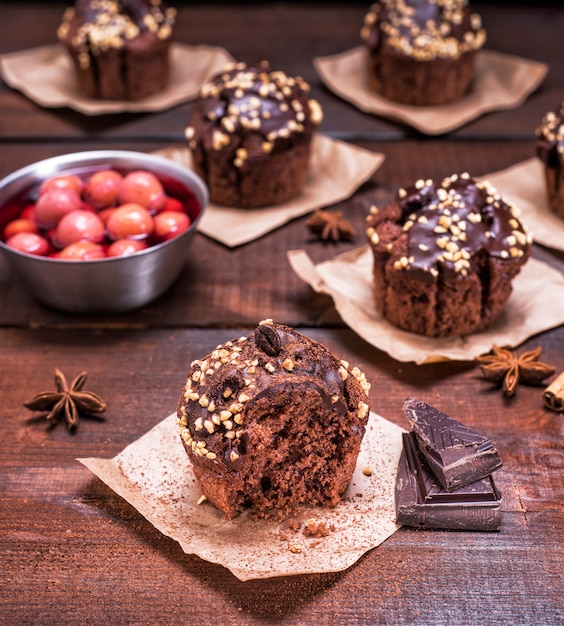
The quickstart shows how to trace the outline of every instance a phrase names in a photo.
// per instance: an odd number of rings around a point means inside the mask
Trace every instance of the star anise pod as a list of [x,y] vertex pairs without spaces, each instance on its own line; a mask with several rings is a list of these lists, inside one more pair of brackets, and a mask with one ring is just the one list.
[[506,396],[513,396],[519,383],[531,385],[539,384],[546,378],[555,373],[555,368],[538,360],[542,349],[541,347],[522,353],[519,357],[507,349],[501,348],[494,344],[490,353],[479,356],[475,360],[479,363],[483,376],[490,381],[501,383],[503,392]]
[[79,414],[96,414],[105,411],[106,403],[94,392],[82,390],[87,378],[87,373],[83,372],[78,375],[69,386],[61,370],[55,369],[54,376],[56,391],[41,392],[23,404],[25,407],[33,411],[48,411],[45,418],[53,424],[57,424],[63,415],[69,429],[74,430],[77,426]]
[[341,240],[352,241],[356,236],[356,231],[352,225],[342,217],[342,211],[330,212],[321,209],[314,212],[307,221],[306,225],[312,233],[317,235],[324,241],[331,241],[336,242]]

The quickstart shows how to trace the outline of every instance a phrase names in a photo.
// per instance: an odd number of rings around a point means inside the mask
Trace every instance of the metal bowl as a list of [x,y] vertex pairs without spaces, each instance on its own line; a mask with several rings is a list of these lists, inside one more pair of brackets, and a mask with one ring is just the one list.
[[121,312],[140,307],[155,299],[169,288],[178,276],[185,262],[187,250],[208,203],[209,196],[207,187],[197,175],[183,166],[164,157],[130,151],[102,150],[68,154],[43,160],[17,170],[0,181],[0,230],[15,216],[16,199],[20,207],[23,200],[34,201],[42,181],[56,175],[75,173],[83,175],[102,169],[114,168],[122,173],[140,169],[152,172],[160,179],[166,190],[188,188],[196,197],[200,205],[197,214],[190,215],[192,222],[188,230],[176,237],[130,256],[81,261],[69,261],[18,252],[0,240],[0,249],[14,271],[38,300],[55,308],[74,313]]

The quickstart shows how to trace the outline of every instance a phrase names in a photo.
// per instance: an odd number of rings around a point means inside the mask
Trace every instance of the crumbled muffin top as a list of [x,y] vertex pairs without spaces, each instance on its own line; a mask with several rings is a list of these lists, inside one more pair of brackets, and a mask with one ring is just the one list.
[[396,51],[419,61],[428,61],[438,58],[447,58],[454,59],[465,53],[480,49],[485,44],[486,34],[479,15],[470,11],[467,0],[378,0],[370,8],[364,19],[364,23],[361,32],[361,38],[370,49],[378,49],[386,45]]
[[280,389],[300,389],[300,385],[313,384],[326,396],[329,405],[339,407],[344,415],[365,425],[369,413],[368,396],[370,385],[358,367],[350,367],[349,362],[337,360],[323,345],[300,334],[290,327],[274,323],[269,319],[262,321],[250,337],[242,337],[217,346],[209,355],[192,363],[178,408],[178,423],[180,435],[184,442],[196,455],[225,465],[230,469],[237,469],[246,446],[246,422],[247,406],[264,398],[274,400]]
[[486,181],[475,181],[468,173],[450,176],[437,185],[431,180],[418,180],[411,188],[400,189],[395,200],[381,210],[373,206],[367,220],[367,236],[374,250],[390,255],[395,270],[411,270],[427,274],[430,280],[436,280],[441,270],[451,270],[465,277],[473,270],[472,261],[474,256],[483,252],[500,259],[523,259],[530,254],[531,238],[519,218],[519,213],[515,206],[503,200],[494,187]]

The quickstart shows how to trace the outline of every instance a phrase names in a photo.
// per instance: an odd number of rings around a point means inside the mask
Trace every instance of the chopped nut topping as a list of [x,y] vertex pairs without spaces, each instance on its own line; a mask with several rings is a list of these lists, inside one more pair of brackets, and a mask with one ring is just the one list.
[[286,358],[282,364],[284,368],[285,369],[290,372],[294,369],[294,365],[293,361],[289,358]]
[[[322,109],[318,102],[307,98],[309,86],[301,77],[291,77],[280,71],[272,71],[267,63],[261,63],[260,68],[252,68],[243,63],[228,65],[223,73],[203,85],[200,91],[200,99],[217,98],[226,103],[225,112],[218,115],[214,112],[205,114],[206,118],[218,125],[212,139],[212,145],[215,150],[221,150],[231,143],[229,136],[240,133],[244,136],[255,131],[261,133],[265,139],[262,143],[262,152],[268,154],[274,149],[277,139],[290,137],[292,133],[301,134],[320,124],[323,117]],[[235,167],[241,168],[248,159],[247,144],[243,142],[243,146],[238,148],[233,160]],[[187,138],[190,143],[196,139],[190,131]]]
[[[366,222],[366,235],[374,250],[381,254],[386,250],[391,253],[389,261],[392,268],[399,271],[426,271],[434,277],[439,276],[439,266],[446,265],[462,276],[466,276],[473,268],[472,259],[480,250],[486,250],[494,257],[501,259],[517,259],[529,254],[531,236],[515,216],[518,212],[513,205],[503,200],[493,186],[486,181],[475,181],[465,172],[460,175],[453,175],[444,179],[437,185],[431,180],[418,179],[411,188],[398,191],[396,202],[402,212],[401,218],[389,218],[391,208],[386,207],[377,214],[368,214]],[[398,240],[385,226],[390,221],[394,222],[410,235],[407,241],[408,254],[404,254],[404,244],[394,247],[394,242]],[[385,234],[386,241],[381,241]]]
[[[115,0],[90,0],[87,6],[87,19],[78,29],[73,39],[70,43],[78,52],[82,67],[88,67],[90,63],[90,54],[97,56],[109,49],[121,49],[126,41],[131,41],[146,32],[151,33],[160,40],[169,39],[172,35],[172,30],[175,22],[176,10],[167,10],[164,14],[161,9],[160,2],[154,2],[146,8],[146,13],[142,14],[138,25],[126,11],[121,12],[120,3]],[[65,12],[57,33],[60,40],[66,40],[70,31],[70,23],[75,13],[74,8]]]

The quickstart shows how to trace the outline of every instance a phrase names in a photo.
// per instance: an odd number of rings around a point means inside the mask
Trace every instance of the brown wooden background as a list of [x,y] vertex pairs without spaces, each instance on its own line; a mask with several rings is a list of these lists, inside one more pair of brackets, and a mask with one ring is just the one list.
[[[32,299],[0,258],[0,443],[0,624],[563,624],[564,503],[564,416],[543,409],[538,388],[519,387],[516,399],[508,400],[484,381],[471,362],[427,366],[399,363],[367,344],[344,325],[329,298],[314,294],[288,267],[286,250],[303,247],[316,262],[362,244],[323,245],[310,239],[303,218],[234,251],[197,234],[180,279],[163,297],[137,311],[121,315],[75,316],[48,309]],[[372,409],[405,427],[400,407],[409,394],[436,404],[489,435],[497,444],[505,464],[497,479],[504,498],[502,531],[494,534],[415,531],[403,528],[344,573],[241,583],[224,569],[183,553],[177,544],[161,534],[74,459],[80,456],[113,456],[174,410],[190,362],[224,341],[247,331],[266,316],[296,326],[363,369],[372,383]],[[281,69],[304,76],[326,111],[322,132],[386,154],[386,161],[370,181],[339,207],[361,231],[369,201],[388,199],[397,187],[420,177],[439,177],[466,170],[479,177],[530,157],[534,152],[534,131],[544,113],[564,101],[564,9],[558,5],[493,2],[475,3],[489,32],[488,48],[548,63],[550,70],[541,88],[517,109],[488,114],[441,138],[428,138],[400,124],[360,112],[325,89],[312,67],[312,57],[340,52],[358,44],[359,29],[367,5],[340,3],[179,3],[177,40],[223,46],[236,58],[250,62],[266,58]],[[0,176],[38,159],[67,152],[107,147],[149,151],[183,143],[183,130],[192,105],[188,102],[161,113],[88,117],[68,109],[44,109],[2,83],[0,87]],[[73,436],[61,425],[51,431],[21,406],[32,394],[51,387],[54,366],[71,376],[88,369],[88,387],[100,393],[108,403],[105,421],[83,420]],[[52,43],[66,2],[3,2],[0,11],[0,54]],[[519,350],[543,346],[543,359],[564,371],[564,331],[562,327],[530,339]],[[534,256],[564,271],[564,254],[535,245]]]

